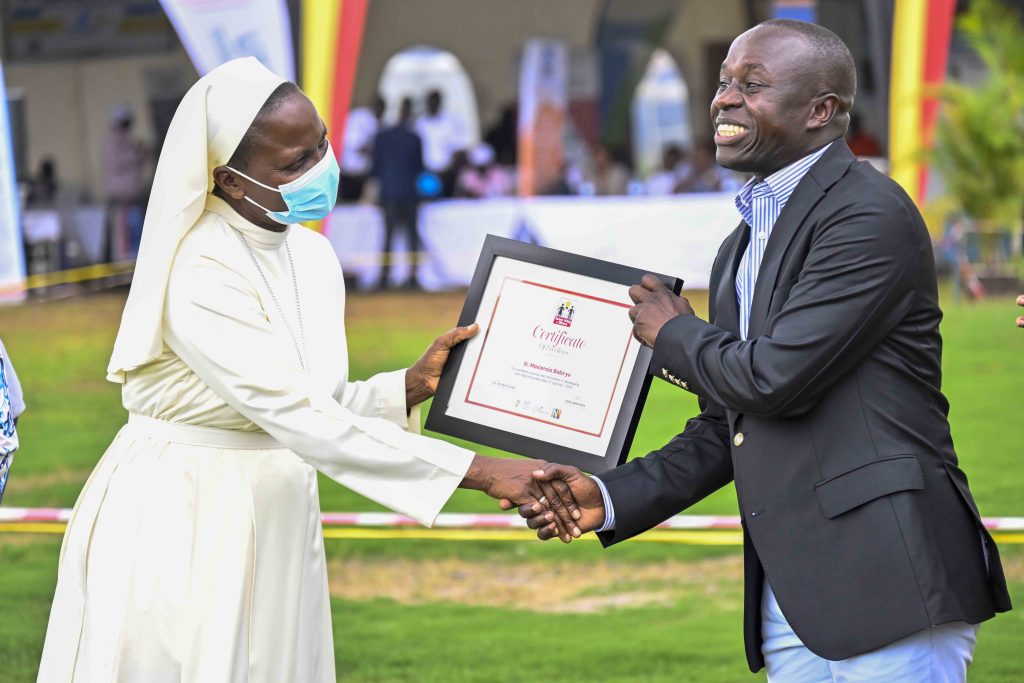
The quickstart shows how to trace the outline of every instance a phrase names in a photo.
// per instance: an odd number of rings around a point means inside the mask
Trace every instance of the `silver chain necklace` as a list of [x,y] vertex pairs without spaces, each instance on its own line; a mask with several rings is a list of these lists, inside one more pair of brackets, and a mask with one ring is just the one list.
[[306,360],[308,353],[298,290],[296,273],[289,245],[285,239],[284,245],[293,281],[293,289],[300,335],[302,342],[301,349],[297,340],[278,300],[264,272],[259,263],[251,246],[243,234],[236,229],[236,233],[247,251],[277,309],[282,321],[292,340],[302,368],[305,372],[309,370]]

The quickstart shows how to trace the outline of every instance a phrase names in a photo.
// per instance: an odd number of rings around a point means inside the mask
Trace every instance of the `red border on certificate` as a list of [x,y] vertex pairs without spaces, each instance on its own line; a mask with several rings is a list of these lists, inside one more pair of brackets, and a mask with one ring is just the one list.
[[533,286],[551,290],[627,309],[631,308],[630,304],[602,298],[537,282],[504,276],[504,278],[489,319],[488,328],[483,340],[466,394],[465,403],[545,424],[599,438],[603,435],[614,396],[621,378],[623,368],[630,346],[634,339],[631,330],[627,339],[627,343],[620,362],[619,370],[608,401],[600,430],[596,432],[590,432],[555,422],[527,415],[503,408],[471,400],[470,396],[489,336],[495,315],[506,283],[510,280]]

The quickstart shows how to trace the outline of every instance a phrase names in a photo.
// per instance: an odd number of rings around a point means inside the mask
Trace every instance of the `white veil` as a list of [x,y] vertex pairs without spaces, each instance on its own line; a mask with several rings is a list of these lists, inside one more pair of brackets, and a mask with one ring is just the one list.
[[214,188],[212,169],[226,164],[268,97],[285,79],[274,74],[253,57],[231,60],[216,68],[195,83],[181,101],[171,123],[159,157],[147,211],[132,285],[107,371],[107,379],[123,384],[127,372],[144,364],[159,355],[162,349],[162,319],[168,277],[179,244],[203,212],[207,196]]

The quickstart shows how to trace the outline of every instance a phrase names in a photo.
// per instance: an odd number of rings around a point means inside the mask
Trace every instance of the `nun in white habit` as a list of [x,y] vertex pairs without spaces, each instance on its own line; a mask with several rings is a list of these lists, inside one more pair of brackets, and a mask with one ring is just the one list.
[[[293,223],[325,217],[334,205],[339,171],[321,119],[303,93],[250,58],[231,61],[200,79],[185,96],[174,117],[159,160],[134,279],[108,370],[108,379],[120,383],[129,418],[95,468],[80,495],[66,531],[39,675],[39,682],[334,682],[335,675],[331,620],[315,472],[429,526],[457,486],[528,504],[554,492],[531,478],[538,461],[491,459],[419,434],[417,404],[431,395],[449,349],[476,331],[460,327],[439,338],[414,367],[358,382],[348,381],[342,270],[323,236]],[[572,531],[572,519],[559,509],[560,530]]]

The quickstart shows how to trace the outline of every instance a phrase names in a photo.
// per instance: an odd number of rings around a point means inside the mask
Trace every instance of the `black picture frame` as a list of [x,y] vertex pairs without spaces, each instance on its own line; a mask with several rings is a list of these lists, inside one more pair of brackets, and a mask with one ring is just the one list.
[[[524,456],[571,465],[592,473],[607,471],[623,463],[627,457],[650,385],[651,377],[648,371],[652,349],[642,346],[630,371],[622,403],[616,419],[607,451],[601,456],[451,416],[446,413],[465,353],[464,345],[459,345],[452,350],[441,377],[425,425],[427,429]],[[461,327],[476,321],[494,261],[499,257],[547,267],[627,286],[639,283],[646,271],[632,267],[492,235],[487,235],[458,322]],[[654,273],[676,295],[681,291],[683,281],[677,278]]]

